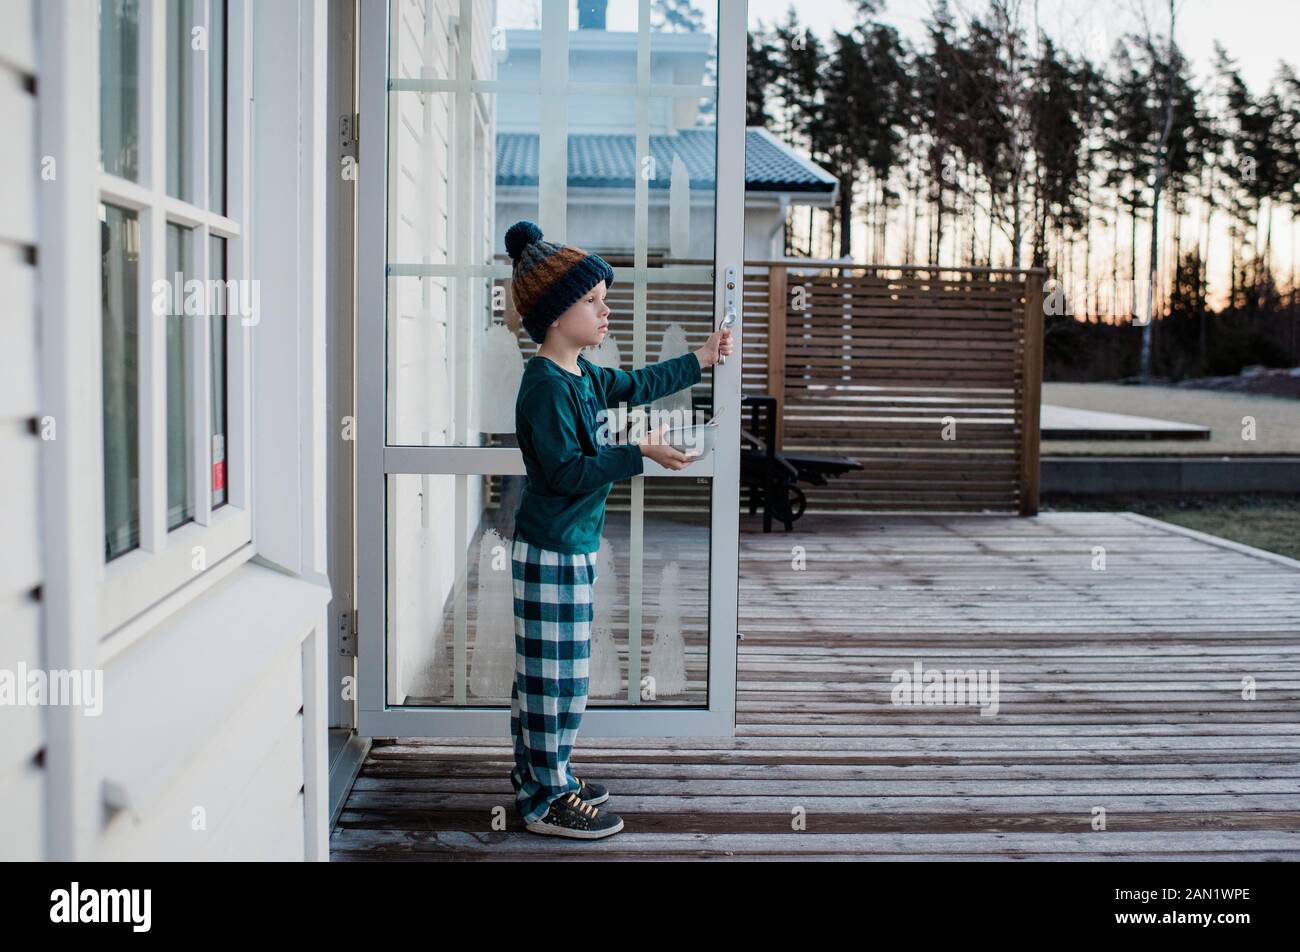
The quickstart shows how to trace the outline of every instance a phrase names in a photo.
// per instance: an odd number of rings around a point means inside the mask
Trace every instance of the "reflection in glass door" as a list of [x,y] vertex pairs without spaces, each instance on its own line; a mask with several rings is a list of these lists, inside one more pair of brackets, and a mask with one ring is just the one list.
[[[362,4],[362,138],[358,273],[358,513],[361,732],[431,736],[505,733],[514,667],[513,595],[509,553],[524,468],[514,436],[514,400],[525,364],[536,350],[512,308],[503,233],[516,219],[532,219],[549,239],[598,252],[615,267],[610,334],[587,359],[629,370],[697,349],[740,297],[724,288],[727,268],[740,268],[743,220],[745,3],[697,3],[695,15],[676,16],[681,4],[552,0],[368,0]],[[713,454],[678,472],[646,462],[646,475],[615,484],[609,498],[595,590],[590,696],[583,735],[730,735],[734,726],[740,360],[704,371],[701,384],[647,407],[618,407],[623,439],[636,439],[649,415],[670,412],[699,423],[718,412],[719,433]]]

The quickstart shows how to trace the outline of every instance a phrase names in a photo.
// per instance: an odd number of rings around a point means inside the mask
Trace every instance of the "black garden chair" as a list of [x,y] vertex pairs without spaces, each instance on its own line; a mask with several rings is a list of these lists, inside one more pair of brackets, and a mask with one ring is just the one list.
[[794,522],[805,512],[807,499],[798,482],[825,487],[830,479],[851,471],[863,469],[863,465],[853,458],[838,455],[777,450],[775,446],[777,399],[767,393],[742,396],[742,405],[750,408],[749,424],[741,426],[740,481],[747,488],[750,514],[756,514],[759,506],[763,507],[764,532],[771,532],[773,520],[779,520],[789,532]]

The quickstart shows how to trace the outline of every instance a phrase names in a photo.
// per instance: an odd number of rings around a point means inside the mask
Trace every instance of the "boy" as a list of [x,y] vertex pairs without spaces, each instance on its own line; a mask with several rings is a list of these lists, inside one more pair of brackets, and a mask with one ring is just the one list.
[[522,220],[506,231],[505,244],[513,261],[512,298],[530,338],[541,346],[524,371],[516,402],[516,437],[526,465],[527,481],[515,518],[512,563],[516,642],[516,668],[511,717],[515,764],[511,772],[517,807],[530,832],[591,839],[612,835],[624,828],[621,817],[595,807],[609,798],[604,786],[578,779],[568,766],[587,698],[593,583],[597,576],[597,553],[604,524],[605,502],[612,482],[642,474],[645,457],[669,469],[679,470],[695,458],[662,443],[662,429],[640,444],[604,445],[597,437],[601,410],[626,402],[630,407],[645,404],[700,382],[702,369],[731,353],[731,331],[715,332],[701,349],[630,372],[596,366],[579,353],[582,347],[599,344],[607,333],[609,310],[603,302],[614,272],[604,260],[581,249],[543,241],[540,228]]

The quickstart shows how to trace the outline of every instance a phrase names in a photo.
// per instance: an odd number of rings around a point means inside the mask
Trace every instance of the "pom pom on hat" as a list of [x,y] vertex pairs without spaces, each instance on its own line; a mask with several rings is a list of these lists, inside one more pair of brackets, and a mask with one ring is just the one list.
[[509,228],[505,235],[505,244],[507,252],[513,261],[518,261],[527,246],[542,239],[544,233],[536,224],[527,220],[521,220]]

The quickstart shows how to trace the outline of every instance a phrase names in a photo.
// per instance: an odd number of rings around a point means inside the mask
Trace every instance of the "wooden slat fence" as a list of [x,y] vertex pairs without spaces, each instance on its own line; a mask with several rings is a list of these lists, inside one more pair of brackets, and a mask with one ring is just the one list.
[[[848,265],[827,260],[748,261],[744,268],[742,386],[746,393],[772,393],[781,407],[778,446],[784,450],[841,454],[862,461],[864,469],[831,481],[828,487],[804,486],[810,511],[975,511],[1036,513],[1038,505],[1038,441],[1042,354],[1042,269],[1015,269]],[[713,329],[712,290],[707,284],[654,283],[647,288],[646,360],[659,360],[658,344],[670,324],[680,324],[693,348]],[[646,507],[676,510],[707,506],[707,486],[681,480],[646,480]],[[626,367],[632,360],[633,287],[617,280],[610,291],[611,329]],[[624,482],[611,491],[609,508],[627,508],[630,487]],[[707,266],[707,261],[676,259],[662,264]],[[520,328],[521,348],[530,355],[534,346]],[[632,261],[610,257],[616,271]]]
[[781,448],[791,451],[832,452],[856,458],[866,467],[809,491],[809,506],[822,510],[1037,511],[1037,415],[1041,369],[1041,312],[1032,293],[1037,272],[858,266],[811,267],[766,263],[769,285],[769,343],[768,390],[778,396],[782,413]]

